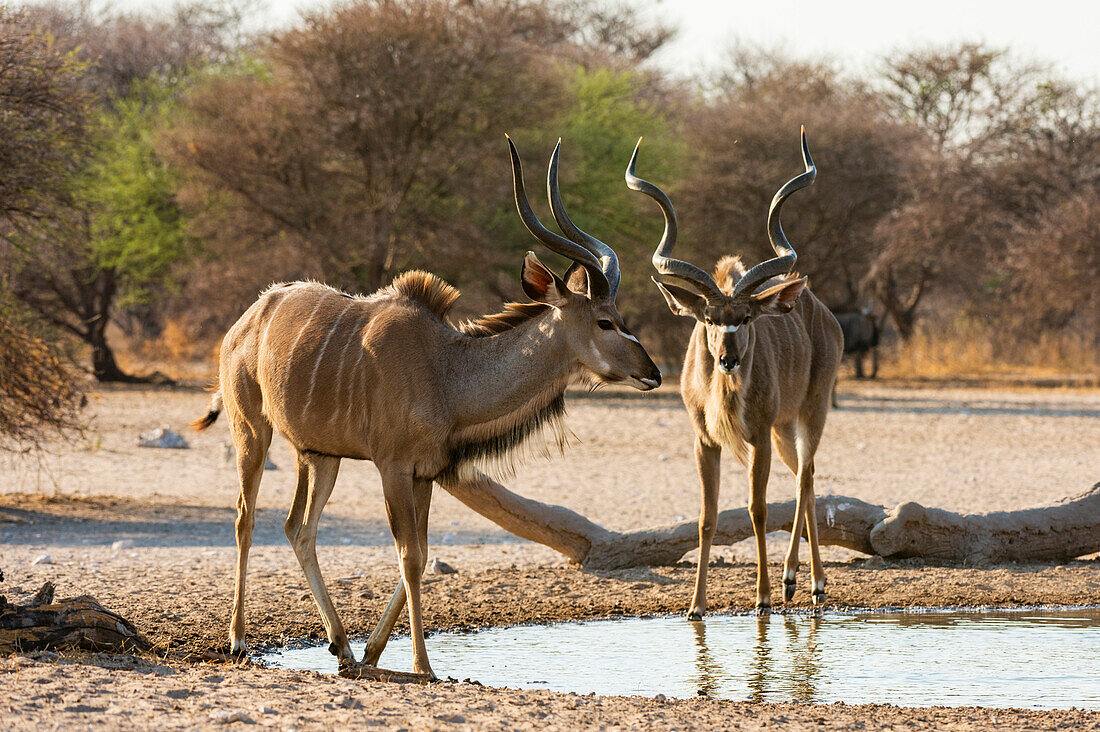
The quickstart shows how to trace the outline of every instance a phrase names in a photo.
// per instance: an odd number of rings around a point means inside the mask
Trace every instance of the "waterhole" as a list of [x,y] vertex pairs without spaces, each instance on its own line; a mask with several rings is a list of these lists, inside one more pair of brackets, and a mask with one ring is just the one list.
[[[466,633],[440,633],[427,638],[432,666],[441,677],[470,678],[495,687],[619,695],[686,697],[704,695],[736,700],[819,703],[890,703],[903,706],[966,706],[1100,709],[1100,609],[1038,609],[980,612],[964,611],[825,613],[774,613],[767,617],[716,615],[694,624],[681,617],[641,618],[498,628]],[[262,657],[270,666],[335,673],[338,665],[325,646],[278,650]],[[409,637],[393,638],[379,665],[398,670],[411,670],[412,652]],[[363,643],[352,644],[361,659]]]

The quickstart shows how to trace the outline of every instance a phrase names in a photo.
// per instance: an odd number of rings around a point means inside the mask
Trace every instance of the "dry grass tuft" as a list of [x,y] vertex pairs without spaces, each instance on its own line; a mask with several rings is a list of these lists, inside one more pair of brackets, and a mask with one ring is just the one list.
[[922,327],[906,342],[900,342],[883,351],[881,376],[900,378],[1014,377],[1023,378],[1066,378],[1085,381],[1100,380],[1100,341],[1071,333],[1036,333],[1032,339],[1008,335],[994,325],[974,319],[959,319],[949,327],[938,328]]

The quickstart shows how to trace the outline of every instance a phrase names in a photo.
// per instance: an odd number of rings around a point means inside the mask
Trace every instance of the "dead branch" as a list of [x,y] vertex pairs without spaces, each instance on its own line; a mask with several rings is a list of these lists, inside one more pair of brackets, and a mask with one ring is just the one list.
[[93,597],[86,595],[54,602],[54,588],[51,582],[45,582],[28,605],[13,605],[0,595],[0,654],[45,650],[76,649],[95,651],[131,652],[150,649],[150,644],[128,620],[102,607]]
[[[821,543],[888,557],[917,557],[966,562],[1048,560],[1065,560],[1100,551],[1100,483],[1087,490],[1048,505],[1019,510],[978,514],[959,514],[905,502],[892,510],[845,496],[820,496],[816,503]],[[480,479],[443,484],[444,489],[478,513],[518,536],[550,547],[586,569],[605,570],[673,564],[699,545],[696,521],[624,533],[609,531],[568,508],[545,504],[519,496],[484,475]],[[720,512],[714,542],[729,545],[754,535],[746,508]],[[768,531],[791,530],[796,502],[768,504]]]

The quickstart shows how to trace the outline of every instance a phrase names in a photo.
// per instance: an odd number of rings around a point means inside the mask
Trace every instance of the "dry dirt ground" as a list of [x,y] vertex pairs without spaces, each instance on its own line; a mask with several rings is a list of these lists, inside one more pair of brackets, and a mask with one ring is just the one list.
[[[0,728],[202,728],[240,720],[285,729],[340,725],[403,728],[785,728],[840,729],[1100,728],[1100,713],[830,705],[777,705],[702,699],[677,701],[492,690],[461,682],[409,688],[201,659],[224,649],[234,558],[232,523],[236,481],[224,422],[201,435],[187,434],[191,450],[152,450],[135,447],[138,434],[164,424],[180,432],[205,409],[207,395],[196,389],[126,388],[93,394],[88,432],[75,447],[55,446],[40,460],[7,457],[0,464],[0,594],[24,602],[46,578],[56,583],[59,597],[88,593],[135,622],[162,652],[162,658],[43,654],[0,658]],[[818,455],[818,494],[845,494],[889,506],[907,500],[958,511],[1003,510],[1046,502],[1091,486],[1100,475],[1100,391],[1002,390],[847,383]],[[548,548],[516,540],[438,490],[430,522],[431,554],[457,567],[459,574],[428,577],[424,597],[427,627],[436,630],[583,618],[685,612],[691,594],[692,554],[677,566],[594,574],[575,570]],[[569,423],[577,438],[564,457],[531,459],[504,483],[531,498],[567,506],[614,530],[680,521],[698,510],[689,423],[674,391],[651,395],[604,393],[571,399]],[[1092,558],[1064,564],[965,566],[866,561],[848,550],[825,550],[832,606],[1086,604],[1100,603],[1100,561]],[[347,461],[319,530],[320,562],[350,634],[369,633],[398,577],[376,473],[370,464]],[[281,527],[295,485],[289,447],[277,438],[270,456],[279,469],[264,474],[250,575],[248,638],[262,647],[324,636],[320,620]],[[753,548],[745,544],[718,548],[708,593],[714,610],[748,610],[753,598]],[[721,508],[745,505],[743,471],[728,460]],[[776,462],[769,498],[777,502],[794,496],[793,478]],[[769,538],[774,583],[787,537],[777,533]],[[809,594],[800,586],[797,605],[806,606]],[[45,554],[52,563],[31,564]]]

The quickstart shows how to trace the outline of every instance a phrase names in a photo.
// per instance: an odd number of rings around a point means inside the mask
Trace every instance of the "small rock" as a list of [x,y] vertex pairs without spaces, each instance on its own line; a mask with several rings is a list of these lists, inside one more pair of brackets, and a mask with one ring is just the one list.
[[261,706],[259,710],[261,714],[268,715],[278,715],[279,711],[271,707],[265,706]]
[[176,449],[189,449],[190,446],[184,438],[166,425],[140,435],[138,442],[138,447]]
[[465,724],[467,721],[464,716],[457,714],[453,714],[451,715],[440,715],[435,717],[436,720],[452,724]]
[[116,553],[126,549],[130,549],[134,547],[134,542],[130,539],[126,539],[122,540],[117,540],[111,544],[111,549]]
[[881,569],[886,567],[886,561],[880,556],[875,555],[863,561],[862,568],[869,569]]
[[371,589],[367,589],[359,593],[359,598],[364,599],[374,599],[375,594]]
[[457,574],[457,570],[453,567],[437,558],[434,558],[429,567],[430,574],[444,575]]
[[658,454],[658,461],[666,461],[669,459],[667,455],[662,454]]
[[48,554],[44,554],[37,557],[30,563],[33,565],[48,565],[53,563],[52,557]]
[[255,722],[241,711],[219,710],[210,713],[210,721],[216,724],[230,724],[240,722],[246,724],[255,724]]
[[657,693],[659,694],[655,695],[654,700],[659,702],[663,702],[667,701],[667,696],[662,693]]

